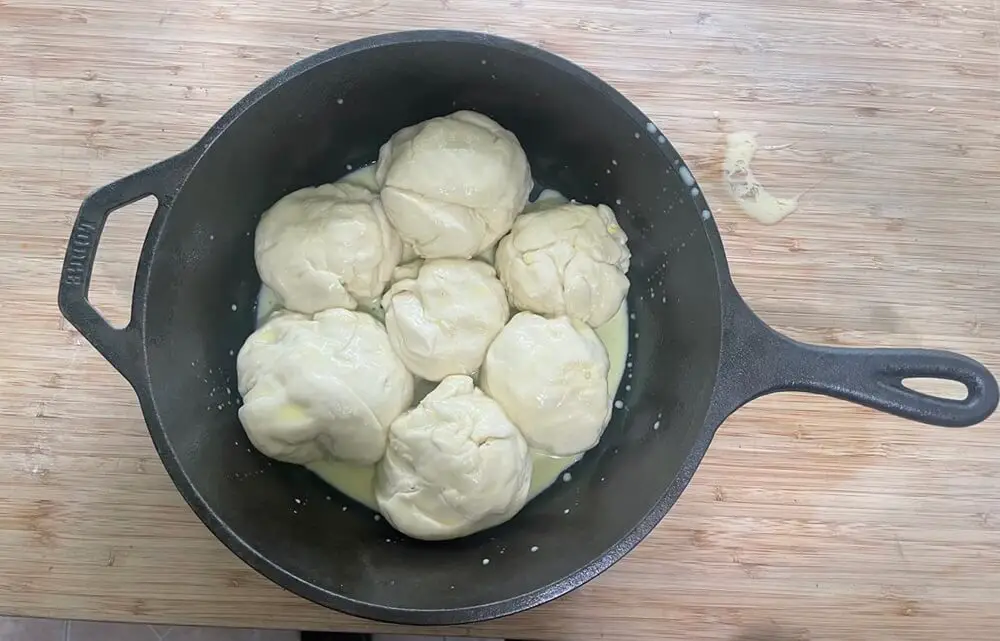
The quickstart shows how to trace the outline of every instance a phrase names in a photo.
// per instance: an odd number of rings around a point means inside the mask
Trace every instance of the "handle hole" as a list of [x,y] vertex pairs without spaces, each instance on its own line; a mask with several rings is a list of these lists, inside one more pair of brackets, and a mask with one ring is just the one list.
[[962,383],[954,380],[922,377],[911,377],[902,380],[902,384],[909,389],[930,396],[939,398],[959,401],[963,401],[967,400],[970,394],[970,390]]
[[139,257],[150,222],[158,204],[156,196],[148,196],[115,210],[108,219],[101,233],[87,299],[114,328],[124,328],[131,320],[131,305]]

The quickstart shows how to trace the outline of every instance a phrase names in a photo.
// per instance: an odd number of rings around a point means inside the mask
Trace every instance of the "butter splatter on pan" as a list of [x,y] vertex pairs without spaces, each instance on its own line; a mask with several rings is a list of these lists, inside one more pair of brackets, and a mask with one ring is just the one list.
[[770,225],[778,223],[797,209],[801,194],[792,198],[778,198],[768,192],[755,177],[750,165],[758,147],[756,133],[744,131],[728,134],[726,152],[723,167],[723,178],[729,192],[744,212],[763,224]]

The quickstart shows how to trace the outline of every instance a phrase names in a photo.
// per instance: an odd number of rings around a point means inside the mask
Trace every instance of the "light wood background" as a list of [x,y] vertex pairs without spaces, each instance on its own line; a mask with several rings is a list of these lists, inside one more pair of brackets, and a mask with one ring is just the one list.
[[[567,56],[614,84],[651,116],[686,157],[714,207],[738,285],[762,316],[797,338],[832,344],[940,347],[960,350],[1000,370],[1000,22],[996,0],[600,0],[203,0],[0,0],[0,405],[0,613],[132,621],[361,630],[374,625],[323,610],[277,588],[240,563],[196,520],[164,474],[128,385],[61,319],[55,303],[59,266],[75,209],[87,191],[191,145],[234,101],[265,78],[305,55],[356,37],[388,30],[439,27],[475,29],[512,36]],[[758,400],[725,423],[688,490],[658,529],[628,558],[585,588],[531,613],[447,634],[565,639],[996,639],[1000,626],[1000,420],[967,430],[935,430],[821,398],[785,395]],[[771,229],[746,218],[725,196],[720,178],[723,133],[740,129],[757,130],[763,145],[794,144],[790,149],[760,153],[754,169],[773,192],[788,196],[815,184],[798,213]],[[150,212],[138,205],[113,217],[101,248],[93,298],[115,318],[126,312],[134,263]]]

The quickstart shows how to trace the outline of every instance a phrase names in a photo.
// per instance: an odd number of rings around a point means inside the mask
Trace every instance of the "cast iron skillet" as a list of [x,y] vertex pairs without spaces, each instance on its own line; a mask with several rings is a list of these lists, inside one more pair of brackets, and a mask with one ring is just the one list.
[[[551,54],[509,40],[472,33],[428,31],[378,36],[336,47],[293,65],[240,100],[192,149],[97,190],[84,201],[69,240],[59,293],[61,312],[134,386],[156,448],[182,495],[214,534],[246,562],[280,585],[321,604],[355,615],[408,624],[457,624],[505,616],[551,600],[584,583],[621,558],[661,520],[689,481],[720,423],[733,411],[759,395],[782,391],[817,392],[915,420],[943,426],[968,426],[986,419],[998,404],[997,382],[981,364],[960,355],[927,350],[845,349],[804,345],[777,334],[756,317],[733,288],[716,225],[705,201],[675,150],[634,106],[598,78]],[[572,471],[572,481],[557,483],[506,525],[457,541],[432,544],[407,539],[300,468],[269,461],[251,448],[238,423],[234,355],[253,327],[258,278],[253,264],[252,235],[261,211],[295,188],[329,181],[374,159],[379,145],[402,126],[464,108],[484,112],[518,134],[538,182],[582,201],[614,204],[635,254],[630,275],[630,365],[617,397],[621,403],[603,440]],[[86,300],[100,230],[112,211],[149,194],[159,199],[138,263],[130,323],[123,329],[112,328]],[[900,382],[907,376],[957,380],[969,389],[966,400],[946,400],[911,391]]]

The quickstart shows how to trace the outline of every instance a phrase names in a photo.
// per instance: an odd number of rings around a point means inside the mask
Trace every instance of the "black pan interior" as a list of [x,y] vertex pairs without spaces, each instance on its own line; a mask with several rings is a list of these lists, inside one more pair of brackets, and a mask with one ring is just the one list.
[[[536,596],[585,579],[578,572],[604,556],[658,503],[700,432],[716,376],[720,335],[719,276],[702,217],[704,203],[678,175],[676,151],[647,128],[645,118],[597,80],[559,60],[524,47],[445,37],[407,40],[330,55],[297,68],[217,133],[183,186],[156,241],[145,317],[148,371],[156,430],[162,428],[169,456],[203,502],[200,513],[227,544],[283,585],[334,607],[368,616],[399,618],[390,611],[426,611],[426,623],[463,619],[441,613],[479,608],[475,618],[521,609]],[[234,355],[254,325],[254,300],[260,283],[253,264],[252,235],[260,214],[279,197],[301,187],[331,181],[375,159],[379,145],[400,127],[460,109],[473,109],[489,115],[516,134],[526,150],[537,182],[585,203],[607,203],[617,211],[633,251],[629,364],[617,398],[623,401],[599,446],[572,469],[572,480],[555,484],[508,524],[465,539],[432,544],[407,539],[300,468],[272,462],[252,449],[238,422]]]

